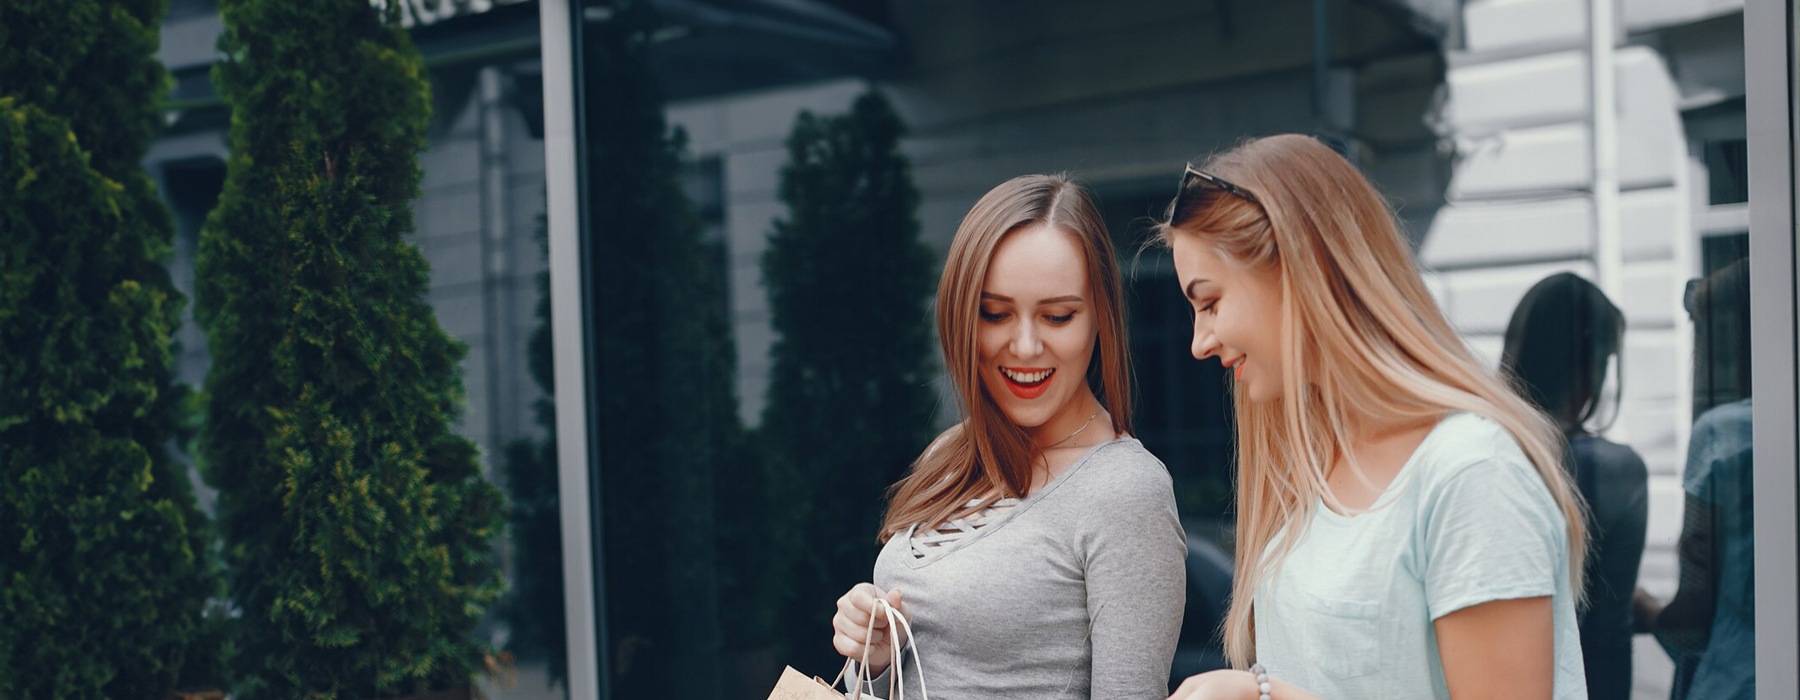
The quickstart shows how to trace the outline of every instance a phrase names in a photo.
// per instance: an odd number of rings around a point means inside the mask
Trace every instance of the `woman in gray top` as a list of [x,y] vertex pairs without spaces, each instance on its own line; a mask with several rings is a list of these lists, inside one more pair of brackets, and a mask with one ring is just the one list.
[[[1130,435],[1129,361],[1117,260],[1107,231],[1088,193],[1062,176],[1033,175],[1012,179],[987,193],[964,219],[950,247],[937,298],[939,341],[967,418],[935,439],[891,492],[872,583],[857,584],[839,600],[833,621],[835,649],[853,660],[867,656],[873,673],[885,675],[895,640],[884,618],[872,613],[881,598],[910,619],[923,669],[902,668],[909,681],[921,674],[940,700],[972,698],[1163,698],[1184,607],[1185,546],[1167,470]],[[878,678],[873,690],[885,693],[886,678]]]

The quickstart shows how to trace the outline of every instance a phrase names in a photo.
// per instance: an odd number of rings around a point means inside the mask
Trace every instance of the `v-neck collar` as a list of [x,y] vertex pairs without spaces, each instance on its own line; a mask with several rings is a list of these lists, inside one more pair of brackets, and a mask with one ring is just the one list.
[[1067,469],[1020,501],[1005,512],[991,515],[990,520],[974,531],[955,541],[938,545],[929,550],[921,557],[914,555],[912,541],[919,525],[910,526],[902,535],[905,539],[901,544],[906,550],[901,554],[907,566],[913,569],[920,569],[969,547],[1018,518],[1038,502],[1046,498],[1070,478],[1085,467],[1096,453],[1108,446],[1134,440],[1135,438],[1121,436],[1106,442],[1099,443],[1091,447]]
[[1380,510],[1390,503],[1417,470],[1416,463],[1427,455],[1428,449],[1450,421],[1464,414],[1460,412],[1449,412],[1440,417],[1377,497],[1368,507],[1352,513],[1340,513],[1331,509],[1321,494],[1314,497],[1314,506],[1320,514],[1319,519],[1333,524],[1344,525],[1352,523],[1361,517]]

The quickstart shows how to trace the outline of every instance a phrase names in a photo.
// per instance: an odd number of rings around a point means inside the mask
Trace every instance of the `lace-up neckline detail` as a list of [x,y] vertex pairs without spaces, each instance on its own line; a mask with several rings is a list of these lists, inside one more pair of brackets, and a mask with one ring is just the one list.
[[[982,529],[1001,521],[1022,503],[1021,499],[1015,497],[998,500],[979,511],[961,518],[954,518],[931,530],[915,529],[909,539],[912,557],[916,560],[923,559],[937,551],[950,549],[967,538],[971,538]],[[980,504],[982,499],[972,499],[964,507],[972,508]]]
[[[1012,521],[1026,516],[1037,503],[1050,496],[1065,482],[1084,468],[1096,454],[1114,445],[1137,444],[1134,438],[1121,437],[1089,447],[1085,453],[1063,472],[1023,498],[1011,497],[998,500],[978,511],[929,528],[923,525],[914,525],[888,541],[901,540],[906,549],[902,560],[909,568],[920,569],[949,557],[1009,526]],[[966,509],[979,506],[982,499],[973,499],[965,504]]]

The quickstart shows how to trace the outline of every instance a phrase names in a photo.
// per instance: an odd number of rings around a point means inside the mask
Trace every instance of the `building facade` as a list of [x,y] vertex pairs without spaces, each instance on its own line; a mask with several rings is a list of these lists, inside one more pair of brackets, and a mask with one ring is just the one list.
[[[1175,473],[1190,531],[1218,540],[1231,438],[1224,403],[1193,399],[1222,386],[1217,368],[1187,359],[1188,310],[1176,300],[1172,267],[1159,252],[1136,253],[1147,223],[1170,197],[1182,166],[1254,135],[1301,131],[1323,137],[1364,169],[1391,200],[1444,308],[1477,352],[1497,363],[1507,319],[1526,289],[1547,275],[1567,270],[1598,281],[1628,318],[1618,404],[1607,435],[1641,453],[1651,473],[1649,527],[1640,585],[1664,599],[1675,592],[1683,461],[1695,404],[1684,283],[1749,254],[1744,12],[1742,0],[1621,0],[1607,32],[1589,31],[1590,6],[1581,0],[1281,0],[1199,3],[874,2],[663,2],[670,28],[659,36],[669,121],[689,138],[688,192],[723,255],[740,421],[753,429],[763,414],[775,334],[760,262],[772,221],[786,212],[776,192],[789,131],[800,113],[836,114],[871,86],[889,96],[909,128],[904,147],[922,195],[918,214],[926,242],[941,251],[975,198],[1003,179],[1028,172],[1069,172],[1095,191],[1127,261],[1142,437]],[[540,238],[555,151],[546,156],[546,43],[535,0],[395,0],[403,4],[431,71],[436,112],[417,209],[417,241],[433,268],[431,299],[445,328],[470,346],[463,370],[470,404],[461,431],[496,456],[511,442],[542,435],[530,409],[543,395],[528,374],[526,342],[538,324],[539,276],[554,266]],[[221,26],[211,0],[174,0],[163,34],[162,58],[176,78],[167,131],[146,158],[178,220],[175,277],[191,295],[195,236],[223,181],[227,122],[207,79]],[[1665,695],[1672,670],[1649,637],[1639,639],[1638,670],[1637,697]],[[208,363],[204,337],[191,323],[182,330],[181,378],[198,386]],[[1609,50],[1610,78],[1594,79],[1595,34]],[[568,21],[605,21],[591,6]],[[1612,96],[1606,112],[1594,109],[1596,93]]]

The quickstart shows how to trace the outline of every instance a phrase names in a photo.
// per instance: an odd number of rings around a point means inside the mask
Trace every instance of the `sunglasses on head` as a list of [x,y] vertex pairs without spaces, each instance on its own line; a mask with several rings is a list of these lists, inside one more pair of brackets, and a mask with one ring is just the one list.
[[1235,184],[1187,164],[1177,193],[1167,206],[1164,218],[1165,224],[1173,225],[1177,221],[1186,219],[1191,207],[1198,200],[1190,194],[1206,187],[1214,188],[1261,206],[1261,202],[1253,193]]

